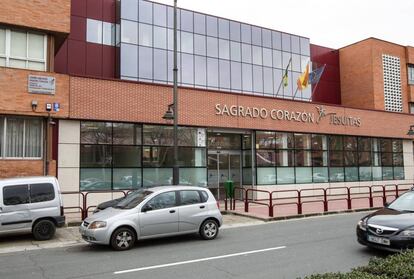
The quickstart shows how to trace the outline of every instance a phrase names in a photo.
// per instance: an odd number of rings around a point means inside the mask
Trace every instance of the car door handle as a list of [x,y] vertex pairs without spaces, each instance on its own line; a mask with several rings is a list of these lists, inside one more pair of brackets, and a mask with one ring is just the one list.
[[168,211],[171,213],[175,213],[177,211],[173,210]]
[[201,208],[199,209],[204,209],[206,207],[203,205],[199,207]]

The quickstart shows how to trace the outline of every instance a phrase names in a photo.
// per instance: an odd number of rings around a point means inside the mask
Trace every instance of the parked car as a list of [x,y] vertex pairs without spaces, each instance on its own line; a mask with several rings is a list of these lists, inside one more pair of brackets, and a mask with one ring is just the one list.
[[[126,198],[126,196],[123,196],[112,200],[106,201],[99,204],[97,206],[93,212],[94,214],[103,210],[107,208],[112,207],[116,205],[122,200]],[[130,192],[130,194],[132,193],[134,192]]]
[[358,241],[360,244],[375,248],[395,252],[400,251],[403,249],[410,249],[414,248],[414,189],[405,193],[384,208],[377,211],[364,217],[358,222],[356,231]]
[[203,239],[210,240],[216,238],[219,232],[219,228],[222,224],[222,216],[219,210],[217,202],[210,191],[206,188],[191,186],[162,186],[153,188],[141,189],[133,192],[115,206],[99,212],[85,219],[80,226],[79,229],[83,239],[91,243],[109,245],[116,250],[126,250],[131,248],[134,244],[136,240],[193,233],[199,233]]
[[54,177],[24,177],[20,178],[13,178],[0,180],[0,234],[9,234],[25,232],[31,232],[36,240],[46,240],[51,239],[54,235],[57,227],[62,227],[65,223],[65,219],[62,200],[58,180]]

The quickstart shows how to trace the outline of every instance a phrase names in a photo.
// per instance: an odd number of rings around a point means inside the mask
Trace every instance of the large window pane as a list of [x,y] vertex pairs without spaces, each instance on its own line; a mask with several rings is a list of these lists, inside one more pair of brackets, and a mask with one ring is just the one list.
[[141,126],[140,126],[136,124],[126,123],[113,123],[113,144],[126,145],[137,145],[141,144]]
[[80,145],[80,167],[111,167],[112,161],[112,150],[111,146],[107,145]]
[[194,56],[189,54],[184,54],[183,52],[182,57],[182,66],[181,70],[182,82],[188,84],[194,84]]
[[242,62],[247,63],[252,63],[252,52],[251,45],[245,44],[241,44],[242,48]]
[[230,38],[231,40],[239,42],[241,39],[241,27],[239,22],[230,21]]
[[[165,27],[167,26],[167,10],[165,5],[155,3],[153,4],[154,14],[155,16],[153,20],[154,20],[154,24],[157,25]],[[123,0],[120,2],[125,1]]]
[[94,144],[111,144],[112,142],[112,123],[106,122],[90,122],[84,121],[82,122],[81,123],[81,143]]
[[246,24],[241,24],[241,41],[244,43],[251,44],[251,26]]
[[232,42],[231,40],[230,45],[230,56],[232,61],[241,61],[241,44],[238,42]]
[[144,168],[143,171],[143,186],[146,187],[156,186],[163,185],[171,185],[172,183],[172,168]]
[[351,152],[348,151],[344,152],[344,165],[347,166],[358,166],[358,153],[356,152]]
[[168,74],[167,72],[168,68],[167,63],[167,51],[163,50],[154,49],[154,80],[163,81],[167,81],[168,77],[167,79]]
[[272,39],[271,30],[267,29],[262,29],[262,40],[263,46],[267,48],[271,48],[272,46]]
[[253,75],[252,71],[253,71],[252,65],[243,63],[242,66],[242,90],[244,91],[251,92],[253,89]]
[[[95,20],[87,18],[87,32],[86,36],[87,42],[102,44],[102,21]],[[129,22],[123,21],[123,22],[127,23],[131,23]]]
[[213,149],[223,149],[240,150],[241,148],[241,139],[239,134],[230,134],[216,133],[210,132],[212,133],[208,133],[208,148]]
[[300,46],[302,55],[310,56],[310,46],[309,39],[307,38],[302,38],[301,36],[300,41]]
[[178,145],[181,146],[192,146],[205,147],[206,145],[206,138],[205,136],[206,130],[203,128],[181,127],[178,127]]
[[372,161],[371,154],[370,152],[360,152],[358,153],[359,159],[359,165],[362,166],[370,166],[372,165]]
[[194,32],[197,33],[202,34],[206,34],[206,16],[201,14],[195,13],[194,14]]
[[185,148],[181,147],[180,149],[179,147],[179,165],[185,167],[205,167],[206,165],[206,150],[203,148]]
[[282,50],[285,51],[290,52],[291,50],[291,35],[284,33],[282,33]]
[[5,156],[8,157],[23,157],[23,148],[24,126],[24,119],[20,118],[7,118],[6,133],[6,149]]
[[383,180],[392,180],[394,179],[393,172],[393,168],[391,167],[382,167],[382,172]]
[[273,93],[273,72],[271,68],[264,67],[263,70],[263,75],[264,89],[264,93],[270,95],[274,94]]
[[194,37],[194,53],[200,55],[206,55],[206,37],[202,35],[199,35],[195,34]]
[[111,184],[112,178],[111,169],[105,168],[80,168],[80,190],[83,191],[106,190],[111,190]]
[[326,151],[312,151],[312,166],[320,167],[324,166],[328,166],[328,158],[327,160],[328,154],[327,156],[328,152]]
[[262,59],[262,49],[261,47],[253,46],[252,49],[252,53],[253,57],[252,62],[253,60],[253,64],[260,65],[262,65],[263,64]]
[[173,148],[171,147],[164,147],[158,146],[160,147],[152,146],[153,147],[148,146],[144,146],[143,149],[143,154],[142,159],[144,168],[145,167],[172,167],[173,165]]
[[207,21],[207,34],[208,36],[217,37],[218,33],[218,27],[217,18],[212,16],[208,16],[206,17]]
[[29,33],[28,36],[29,41],[28,46],[29,44],[28,53],[28,57],[30,58],[43,60],[45,58],[44,55],[45,50],[44,41],[45,36],[37,34]]
[[190,54],[194,53],[193,33],[183,32],[181,32],[181,51],[186,53],[190,53]]
[[313,182],[318,183],[323,183],[328,182],[329,179],[328,174],[328,168],[318,167],[314,167],[313,170]]
[[226,60],[230,59],[230,48],[229,41],[227,40],[219,39],[219,58],[222,59],[226,59]]
[[210,87],[214,88],[218,88],[218,59],[211,58],[207,58],[207,86]]
[[214,57],[218,57],[218,40],[217,38],[207,37],[207,56]]
[[262,38],[261,29],[260,27],[252,26],[252,44],[257,46],[261,46],[262,44]]
[[394,140],[396,139],[392,140],[392,151],[395,152],[403,152],[403,149],[402,140]]
[[272,67],[272,50],[268,48],[262,48],[263,54],[263,65],[268,67]]
[[272,51],[273,61],[273,67],[276,68],[282,69],[282,52],[278,50],[274,50]]
[[329,136],[329,149],[332,150],[343,150],[343,144],[342,137],[340,136]]
[[256,143],[260,149],[274,149],[275,147],[275,133],[273,132],[257,131],[256,134]]
[[27,39],[26,32],[15,31],[11,31],[10,46],[10,55],[13,57],[17,57],[26,58],[27,56],[26,52],[27,48]]
[[5,55],[6,41],[6,30],[2,29],[0,29],[0,55]]
[[394,167],[394,179],[397,180],[403,180],[405,179],[404,168],[405,167]]
[[304,183],[311,183],[312,181],[313,176],[312,175],[312,168],[308,167],[297,167],[295,170],[296,178],[296,182],[297,184]]
[[329,156],[330,166],[335,167],[342,166],[344,165],[343,160],[343,152],[339,151],[331,151],[330,153],[329,151]]
[[136,0],[122,0],[121,2],[120,0],[121,10],[121,18],[126,19],[137,21],[138,19],[138,1]]
[[113,163],[113,167],[117,168],[124,167],[140,167],[141,165],[141,147],[139,146],[113,146],[112,149]]
[[219,32],[219,36],[220,38],[229,39],[229,20],[219,18],[218,21]]
[[382,167],[373,167],[372,170],[372,178],[375,182],[376,181],[382,180]]
[[293,148],[294,146],[294,138],[292,133],[283,133],[277,132],[276,135],[276,148],[278,149],[282,149]]
[[358,176],[358,167],[346,167],[345,170],[345,181],[348,182],[358,181],[359,177]]
[[152,2],[144,1],[139,1],[139,21],[142,22],[152,24],[152,18],[153,16],[152,11],[152,7],[153,3]]
[[25,122],[25,148],[24,157],[38,158],[42,157],[41,150],[42,152],[42,121],[39,119],[26,119]]
[[293,167],[291,168],[277,168],[277,184],[291,184],[295,183],[295,171]]
[[116,42],[116,37],[115,39],[116,33],[116,25],[113,23],[111,23],[103,22],[103,32],[102,30],[103,35],[102,38],[103,42],[101,42],[105,45],[111,46],[115,46]]
[[166,28],[154,26],[154,47],[164,49],[168,48],[167,47],[167,30]]
[[138,46],[134,45],[126,44],[121,44],[121,52],[120,50],[121,56],[121,61],[120,65],[121,69],[121,76],[136,77],[138,77],[138,68],[137,64],[138,60]]
[[392,166],[393,164],[393,154],[391,153],[381,153],[381,165],[384,166]]
[[179,177],[180,175],[179,181],[180,185],[191,185],[195,186],[206,187],[207,185],[207,172],[206,168],[180,168],[179,171]]
[[199,56],[195,56],[195,84],[197,85],[206,86],[207,84],[207,78],[206,74],[207,68],[206,61],[206,57]]
[[372,179],[372,168],[370,167],[359,167],[359,177],[360,181],[371,181]]
[[361,151],[371,151],[372,147],[371,146],[371,138],[359,137],[358,140],[358,150]]
[[147,24],[144,24],[140,23],[139,26],[139,44],[143,46],[146,46],[151,47],[152,45],[152,26]]
[[281,39],[281,33],[276,31],[272,31],[272,43],[273,49],[280,50],[282,49],[281,44],[282,46]]
[[242,82],[241,78],[242,72],[241,67],[241,63],[235,62],[231,62],[231,86],[232,90],[236,90],[238,91],[242,89]]
[[294,152],[289,150],[277,150],[276,153],[276,160],[277,166],[294,166]]
[[143,137],[144,145],[173,145],[173,128],[172,126],[150,125],[144,125],[143,128]]
[[139,47],[139,78],[147,79],[151,79],[153,78],[152,74],[153,66],[152,68],[153,57],[152,48],[144,47]]
[[298,36],[293,36],[292,34],[291,39],[291,50],[293,53],[300,54],[300,40]]
[[193,12],[185,10],[181,10],[181,30],[187,31],[189,32],[193,32]]
[[142,187],[142,178],[141,169],[137,168],[114,168],[113,171],[113,189],[137,189],[141,187]]
[[312,162],[311,157],[311,151],[297,150],[295,152],[295,166],[300,166],[300,167],[305,166],[309,166],[313,165],[310,163]]
[[294,134],[295,144],[295,148],[298,149],[310,149],[311,147],[311,135],[309,134],[302,134],[296,133]]
[[329,170],[330,182],[343,182],[345,177],[344,172],[344,168],[334,168],[330,167]]
[[275,166],[276,164],[276,155],[275,151],[267,150],[257,150],[256,153],[256,162],[257,166]]
[[121,42],[126,43],[137,44],[138,42],[138,24],[135,22],[124,20],[122,20],[121,23]]
[[230,89],[230,62],[228,61],[223,60],[219,60],[219,78],[220,88],[226,89]]
[[312,134],[312,147],[311,145],[312,150],[327,150],[327,137],[324,135]]
[[403,166],[404,164],[403,157],[403,153],[394,153],[393,156],[393,165],[396,166]]
[[257,170],[257,184],[260,185],[275,185],[276,183],[276,168],[274,167],[258,167]]
[[392,147],[392,140],[390,139],[380,139],[380,151],[383,152],[392,152],[393,148]]

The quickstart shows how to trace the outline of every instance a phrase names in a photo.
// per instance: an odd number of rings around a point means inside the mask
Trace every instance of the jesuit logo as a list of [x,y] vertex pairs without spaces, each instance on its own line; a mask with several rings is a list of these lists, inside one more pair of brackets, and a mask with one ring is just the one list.
[[316,106],[317,113],[304,111],[294,111],[278,109],[269,109],[261,107],[249,107],[233,105],[230,106],[225,104],[216,104],[215,107],[216,115],[249,118],[265,119],[270,118],[274,120],[319,124],[326,117],[328,117],[329,124],[334,125],[350,126],[361,127],[361,119],[359,118],[348,116],[340,116],[335,112],[327,112],[325,107],[321,106]]

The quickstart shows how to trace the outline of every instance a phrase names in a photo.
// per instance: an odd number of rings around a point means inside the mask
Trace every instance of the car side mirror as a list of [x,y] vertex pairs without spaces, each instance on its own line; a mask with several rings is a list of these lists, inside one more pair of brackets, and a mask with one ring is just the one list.
[[150,205],[147,204],[142,208],[142,212],[145,212],[153,210],[153,209]]

